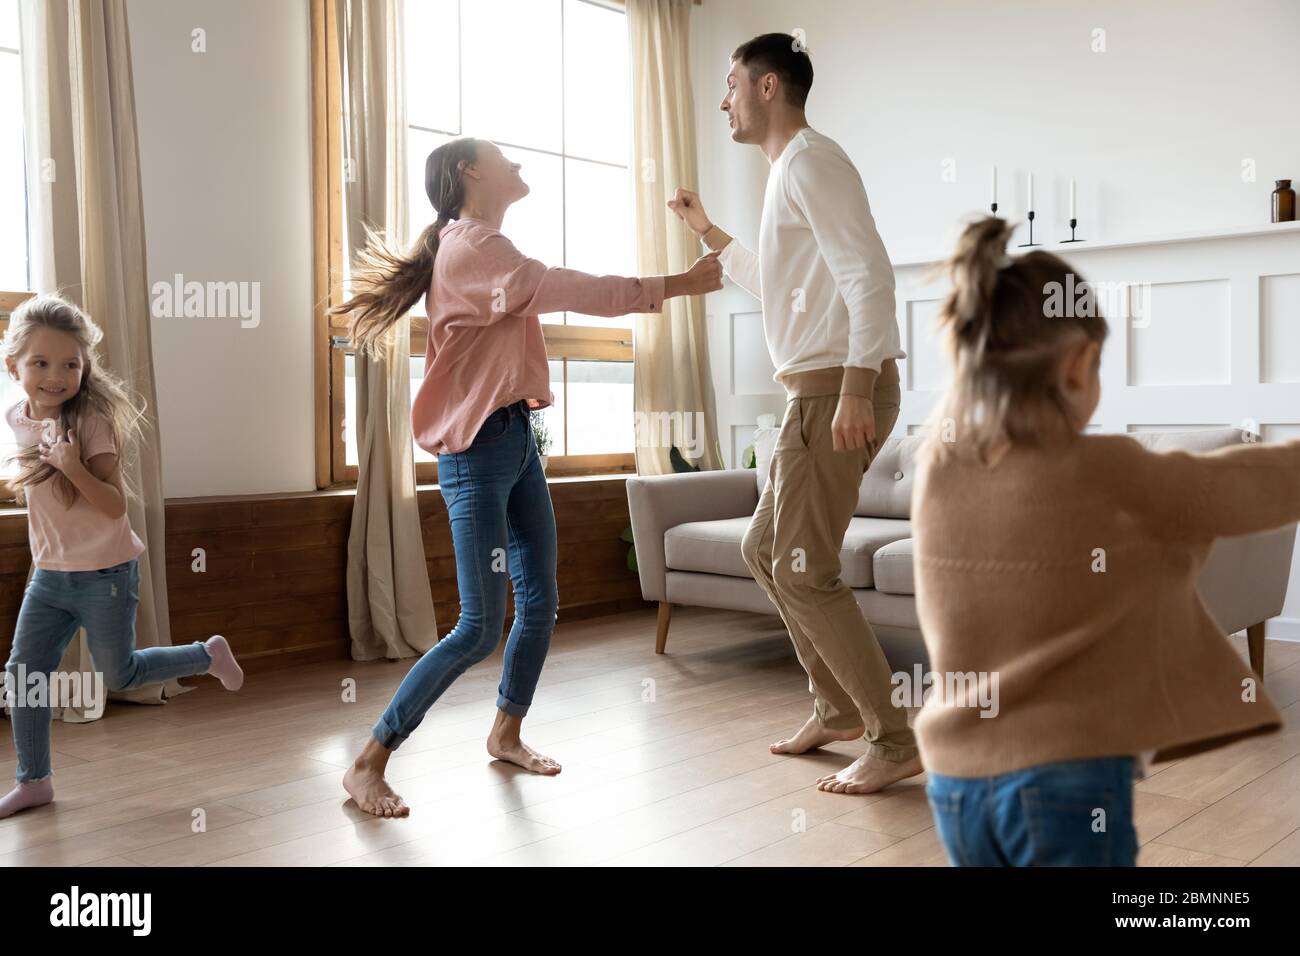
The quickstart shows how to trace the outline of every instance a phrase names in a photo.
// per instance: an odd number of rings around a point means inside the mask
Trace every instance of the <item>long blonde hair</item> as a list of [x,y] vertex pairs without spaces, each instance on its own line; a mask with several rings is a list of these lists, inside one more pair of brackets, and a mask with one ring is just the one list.
[[[136,401],[121,381],[103,366],[96,347],[104,334],[83,310],[59,296],[47,294],[28,299],[14,311],[0,347],[5,357],[17,361],[24,353],[34,332],[45,329],[66,333],[75,339],[82,353],[83,369],[79,391],[60,406],[58,421],[60,435],[74,431],[79,442],[85,437],[84,425],[94,418],[102,418],[110,429],[118,456],[124,491],[129,498],[135,496],[130,467],[143,434],[144,420],[143,404]],[[18,462],[19,472],[6,483],[20,505],[26,502],[26,488],[53,480],[55,494],[69,507],[76,499],[78,492],[67,476],[50,464],[40,460],[38,446],[26,446],[7,458],[6,464]]]
[[955,368],[951,385],[930,416],[921,453],[943,459],[960,449],[987,464],[1010,445],[1042,445],[1066,433],[1068,407],[1058,385],[1059,362],[1081,335],[1102,345],[1109,329],[1096,307],[1081,310],[1067,309],[1062,316],[1050,305],[1063,289],[1085,287],[1084,279],[1059,257],[1039,249],[1011,260],[1005,250],[1013,227],[1004,220],[989,215],[966,227],[944,268],[952,280],[952,290],[939,309],[938,323]]
[[458,137],[433,150],[426,159],[425,176],[426,193],[439,218],[422,231],[410,252],[405,253],[395,248],[385,236],[367,227],[367,245],[358,255],[351,274],[352,298],[330,309],[331,314],[350,315],[349,334],[353,347],[359,352],[373,354],[381,352],[387,344],[389,331],[428,292],[441,231],[451,221],[458,218],[465,199],[460,163],[473,164],[477,158],[479,141],[471,137]]

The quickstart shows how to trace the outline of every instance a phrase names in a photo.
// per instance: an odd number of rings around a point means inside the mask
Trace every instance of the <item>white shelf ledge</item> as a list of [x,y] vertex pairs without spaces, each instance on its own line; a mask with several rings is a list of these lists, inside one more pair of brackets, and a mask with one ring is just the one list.
[[[1082,252],[1130,247],[1168,244],[1280,234],[1300,235],[1300,221],[1295,222],[1273,223],[1158,235],[1118,240],[1096,242],[1088,240],[1072,243],[1064,243],[1056,241],[1037,244],[1032,249],[1040,249],[1064,256],[1071,256]],[[942,262],[948,257],[945,255],[903,259],[893,262],[895,268],[927,266]],[[1013,246],[1008,249],[1009,254],[1016,255],[1029,251]]]

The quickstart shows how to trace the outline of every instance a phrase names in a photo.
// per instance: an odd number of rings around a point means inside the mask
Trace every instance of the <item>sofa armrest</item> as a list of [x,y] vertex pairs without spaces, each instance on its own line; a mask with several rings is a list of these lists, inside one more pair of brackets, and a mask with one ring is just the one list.
[[756,473],[753,469],[727,469],[681,474],[628,477],[626,486],[638,568],[644,600],[666,601],[665,533],[671,528],[686,522],[740,517],[754,514],[758,501]]
[[1273,531],[1217,539],[1212,546],[1197,582],[1198,591],[1207,609],[1226,635],[1263,622],[1281,613],[1287,592],[1297,527],[1293,524]]

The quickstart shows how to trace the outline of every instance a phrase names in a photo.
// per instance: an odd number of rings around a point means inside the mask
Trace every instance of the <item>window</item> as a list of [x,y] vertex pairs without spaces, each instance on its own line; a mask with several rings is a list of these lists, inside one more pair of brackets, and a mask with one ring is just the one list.
[[[424,161],[433,148],[459,135],[471,135],[496,142],[507,156],[520,163],[531,194],[508,209],[502,230],[523,253],[546,263],[598,274],[635,275],[634,200],[630,165],[631,121],[626,26],[624,12],[586,0],[406,0],[404,18],[408,128],[409,241],[436,217],[424,191]],[[552,441],[547,470],[551,475],[633,471],[631,316],[610,319],[558,312],[542,316],[556,404],[542,412]],[[342,426],[332,430],[343,459],[332,480],[355,479],[357,459],[352,410],[355,404],[352,355],[345,354],[333,378],[345,399],[330,403]],[[421,301],[412,314],[411,387],[413,396],[423,377],[426,322]],[[423,481],[436,480],[435,458],[416,446],[417,476]]]
[[[0,0],[0,127],[3,131],[0,141],[0,331],[7,331],[9,314],[29,295],[27,218],[27,197],[24,156],[22,80],[17,0]],[[21,387],[4,374],[0,394],[0,409],[7,409],[25,396]],[[16,467],[4,465],[0,460],[0,476],[8,476],[16,472]],[[2,449],[0,458],[7,457],[12,450]]]
[[0,293],[28,289],[28,259],[26,193],[24,169],[23,104],[20,57],[17,0],[0,0],[0,127],[4,132],[0,140]]

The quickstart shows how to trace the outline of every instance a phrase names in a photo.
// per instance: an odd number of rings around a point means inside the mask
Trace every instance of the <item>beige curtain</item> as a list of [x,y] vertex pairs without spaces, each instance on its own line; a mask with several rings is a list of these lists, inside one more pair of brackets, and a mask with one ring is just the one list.
[[[688,269],[702,251],[700,242],[665,206],[678,187],[694,189],[698,186],[694,113],[689,76],[689,34],[690,0],[626,0],[632,92],[634,179],[639,274],[646,275],[678,273]],[[722,468],[702,297],[668,299],[662,314],[634,316],[634,409],[644,427],[638,428],[635,452],[639,475],[671,474],[670,447],[677,444],[687,462],[707,471]]]
[[[131,526],[149,548],[140,558],[140,600],[136,637],[136,647],[171,645],[164,544],[164,507],[156,392],[153,371],[142,197],[126,5],[125,0],[21,0],[20,11],[32,285],[36,292],[59,292],[81,305],[105,332],[100,351],[107,365],[146,405],[146,437],[135,462],[122,463],[139,495],[127,508]],[[187,689],[173,681],[110,695],[114,698],[154,704]],[[88,674],[94,670],[83,632],[72,642],[59,667]],[[67,707],[56,717],[75,722],[89,719],[82,709]]]
[[[420,525],[410,420],[409,320],[399,323],[396,347],[381,359],[356,356],[356,396],[359,473],[348,547],[348,607],[354,660],[409,657],[427,651],[436,641],[436,624]],[[364,223],[402,244],[407,241],[406,117],[403,90],[402,0],[336,0],[343,82],[345,171],[344,180],[348,256],[352,259],[366,242]]]

